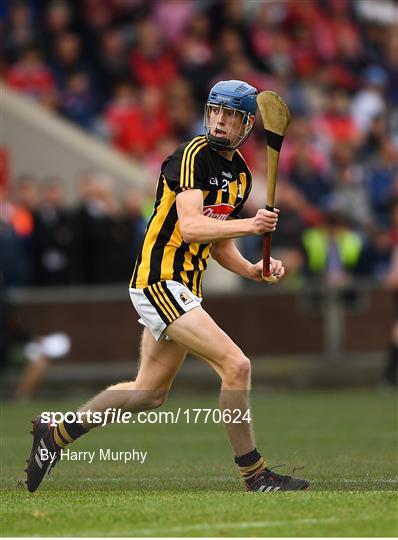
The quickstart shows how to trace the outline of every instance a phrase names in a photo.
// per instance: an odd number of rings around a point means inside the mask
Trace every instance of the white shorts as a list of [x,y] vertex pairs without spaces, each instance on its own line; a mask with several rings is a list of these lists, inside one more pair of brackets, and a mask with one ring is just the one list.
[[196,307],[200,306],[202,299],[196,296],[183,284],[172,280],[163,280],[147,287],[143,289],[138,289],[130,288],[129,291],[132,302],[136,310],[140,316],[138,322],[147,327],[157,341],[169,338],[165,335],[165,331],[168,325],[185,313]]

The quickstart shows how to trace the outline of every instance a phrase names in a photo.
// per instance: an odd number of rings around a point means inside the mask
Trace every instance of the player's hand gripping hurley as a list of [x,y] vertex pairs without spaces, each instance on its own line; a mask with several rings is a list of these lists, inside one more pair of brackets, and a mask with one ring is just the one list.
[[[257,102],[262,118],[267,140],[267,158],[268,170],[267,191],[266,210],[274,211],[275,194],[279,156],[285,132],[290,122],[291,118],[290,112],[286,104],[278,94],[270,91],[263,91],[257,97]],[[263,277],[266,281],[271,282],[278,281],[271,275],[270,266],[271,233],[265,233],[263,243]]]

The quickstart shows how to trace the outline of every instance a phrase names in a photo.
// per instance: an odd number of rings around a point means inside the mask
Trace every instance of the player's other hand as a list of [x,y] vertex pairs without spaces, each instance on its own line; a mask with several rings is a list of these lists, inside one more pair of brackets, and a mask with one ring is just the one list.
[[265,209],[259,209],[256,214],[252,219],[253,234],[260,235],[267,233],[271,233],[275,231],[278,220],[279,209],[275,208],[273,212]]
[[282,261],[274,259],[270,256],[270,276],[264,277],[262,273],[263,269],[263,262],[262,260],[252,266],[252,273],[251,277],[254,281],[261,282],[265,281],[269,284],[274,284],[280,281],[284,275],[285,271],[283,266]]

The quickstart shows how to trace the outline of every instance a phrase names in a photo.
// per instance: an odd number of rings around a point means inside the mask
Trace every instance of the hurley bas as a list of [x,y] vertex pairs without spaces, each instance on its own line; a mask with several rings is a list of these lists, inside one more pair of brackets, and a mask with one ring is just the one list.
[[139,462],[141,465],[145,462],[147,455],[147,451],[144,452],[133,449],[129,451],[117,451],[109,449],[101,449],[98,451],[72,451],[69,449],[61,449],[59,453],[49,451],[45,449],[40,449],[40,458],[43,462],[49,458],[52,464],[58,457],[62,461],[85,461],[91,464],[96,458],[100,461],[120,461],[126,463],[133,461]]

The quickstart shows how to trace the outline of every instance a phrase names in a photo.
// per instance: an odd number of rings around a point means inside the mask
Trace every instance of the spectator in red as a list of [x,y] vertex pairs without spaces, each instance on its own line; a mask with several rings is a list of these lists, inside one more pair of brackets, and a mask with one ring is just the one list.
[[139,99],[135,100],[133,87],[126,82],[116,87],[114,100],[108,107],[106,115],[106,122],[114,143],[119,149],[137,158],[144,158],[145,153],[154,149],[157,139],[169,134],[169,124],[161,90],[155,87],[147,87],[142,89]]
[[161,90],[153,85],[142,89],[139,101],[140,106],[137,110],[137,114],[127,124],[125,133],[128,153],[139,159],[143,159],[146,153],[154,149],[158,139],[170,133],[169,123],[165,107],[163,101],[163,95]]
[[335,47],[334,58],[342,61],[346,63],[356,65],[362,56],[362,50],[360,37],[358,29],[350,14],[350,4],[345,0],[334,0],[332,3],[333,7],[331,19],[329,23],[331,28]]
[[311,33],[313,37],[314,48],[319,58],[323,62],[342,61],[355,62],[360,57],[361,53],[360,38],[358,29],[351,14],[352,2],[345,0],[328,0],[330,1],[316,4],[308,1],[304,3],[292,2],[288,19],[292,23],[298,25],[302,24],[311,29]]
[[315,121],[315,128],[319,135],[323,137],[326,144],[333,144],[338,141],[360,143],[360,135],[354,121],[349,112],[349,105],[350,103],[348,94],[343,90],[339,88],[335,88],[330,90],[325,100],[324,111]]
[[319,70],[322,64],[326,62],[331,64],[335,83],[350,90],[356,89],[357,81],[355,71],[359,66],[362,52],[360,44],[359,33],[350,12],[350,3],[345,0],[333,0],[323,3],[308,0],[304,2],[289,2],[287,14],[284,24],[285,33],[292,36],[294,45],[292,55],[296,71],[299,75],[307,77]]
[[133,77],[143,86],[154,86],[159,88],[163,88],[168,84],[178,77],[178,67],[176,63],[174,55],[166,48],[161,38],[162,33],[155,23],[150,19],[144,19],[138,23],[136,28],[138,41],[130,56],[130,66]]
[[312,14],[308,17],[307,25],[311,30],[314,50],[317,55],[318,69],[323,65],[329,65],[333,80],[336,85],[350,91],[356,90],[358,83],[357,73],[362,59],[362,51],[358,29],[351,12],[352,3],[345,0],[330,0],[329,2],[321,3],[309,12]]
[[283,28],[292,39],[293,46],[292,49],[292,57],[296,73],[301,76],[306,77],[315,72],[320,64],[319,53],[315,45],[313,26],[318,17],[318,10],[315,0],[308,0],[304,2],[289,1]]
[[112,99],[108,105],[105,112],[105,123],[111,139],[114,145],[120,150],[126,152],[129,150],[129,143],[127,137],[127,130],[130,122],[135,122],[138,112],[137,97],[134,87],[128,82],[120,82],[114,87]]
[[31,46],[24,51],[17,62],[7,70],[5,78],[7,83],[12,87],[28,96],[38,100],[44,95],[55,90],[55,83],[53,75],[50,69],[43,61],[41,53],[37,47]]

